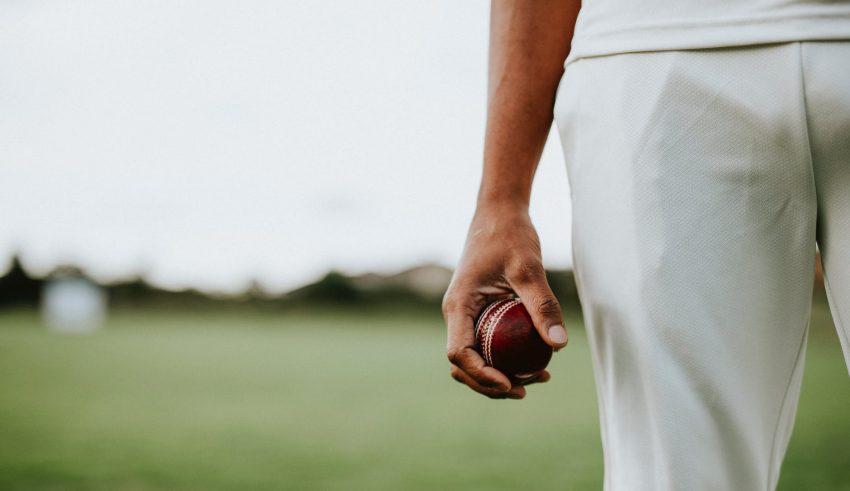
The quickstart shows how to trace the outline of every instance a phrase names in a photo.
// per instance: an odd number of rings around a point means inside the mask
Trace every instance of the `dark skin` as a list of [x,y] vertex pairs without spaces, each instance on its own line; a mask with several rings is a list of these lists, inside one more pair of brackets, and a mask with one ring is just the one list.
[[559,304],[547,282],[542,262],[539,239],[528,213],[532,183],[552,122],[556,91],[563,72],[563,64],[568,53],[581,0],[493,0],[491,10],[488,109],[484,149],[484,169],[475,213],[471,223],[462,256],[443,301],[443,312],[447,327],[447,352],[453,379],[488,397],[499,399],[522,399],[526,394],[525,385],[547,382],[551,375],[544,369],[519,384],[512,384],[506,375],[487,365],[474,348],[474,321],[487,304],[498,299],[518,296],[529,311],[535,326],[543,339],[557,351],[567,345],[567,338]]

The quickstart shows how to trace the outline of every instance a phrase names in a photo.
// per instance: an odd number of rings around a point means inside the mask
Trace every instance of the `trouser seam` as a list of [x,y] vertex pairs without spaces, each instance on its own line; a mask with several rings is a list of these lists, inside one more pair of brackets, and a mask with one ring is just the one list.
[[[768,466],[767,485],[767,491],[774,489],[779,483],[773,481],[774,468],[776,460],[778,429],[786,410],[790,388],[799,364],[807,333],[810,327],[811,317],[811,298],[810,301],[806,323],[801,337],[794,363],[790,372],[784,393],[782,397],[778,414],[774,427]],[[810,187],[814,196],[814,202],[816,210],[815,217],[817,217],[817,192],[813,168],[814,162],[809,132],[809,123],[805,85],[805,76],[803,56],[804,43],[798,41],[797,47],[800,90],[800,98],[803,135],[805,139],[808,161],[807,165]]]
[[800,92],[802,115],[802,121],[803,135],[805,139],[808,161],[808,176],[810,180],[810,184],[813,191],[814,197],[816,216],[817,218],[817,190],[815,182],[814,169],[814,158],[813,156],[809,128],[808,101],[806,95],[806,88],[803,55],[803,43],[798,43],[799,69]]

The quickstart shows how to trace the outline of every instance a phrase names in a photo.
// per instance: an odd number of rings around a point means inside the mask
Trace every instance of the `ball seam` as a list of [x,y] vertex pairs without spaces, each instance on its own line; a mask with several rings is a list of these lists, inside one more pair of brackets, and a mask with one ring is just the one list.
[[487,341],[488,333],[491,327],[493,318],[491,313],[502,307],[507,300],[500,300],[490,304],[484,311],[479,318],[476,327],[475,337],[482,350],[482,354],[484,357],[486,364],[490,365],[488,356],[487,355]]
[[488,323],[485,332],[485,344],[484,342],[485,361],[488,365],[493,366],[492,345],[495,329],[497,325],[508,311],[515,306],[521,303],[518,299],[514,299],[512,300],[504,300],[502,305],[494,312],[492,317]]

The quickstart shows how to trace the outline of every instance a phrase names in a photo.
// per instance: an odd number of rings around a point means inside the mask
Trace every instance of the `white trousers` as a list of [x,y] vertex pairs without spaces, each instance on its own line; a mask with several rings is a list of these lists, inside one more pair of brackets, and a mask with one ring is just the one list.
[[585,59],[569,64],[557,93],[555,115],[565,154],[572,194],[574,267],[592,351],[602,427],[606,490],[774,490],[796,413],[808,331],[816,242],[822,253],[830,303],[846,359],[850,356],[850,42],[806,42],[753,47],[626,54]]

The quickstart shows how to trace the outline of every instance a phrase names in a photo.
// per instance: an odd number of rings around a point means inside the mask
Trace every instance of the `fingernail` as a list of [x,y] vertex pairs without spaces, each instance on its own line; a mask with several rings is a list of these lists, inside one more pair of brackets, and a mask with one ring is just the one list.
[[563,326],[559,325],[554,325],[549,328],[548,333],[549,337],[551,341],[557,344],[563,344],[567,342],[567,334]]

